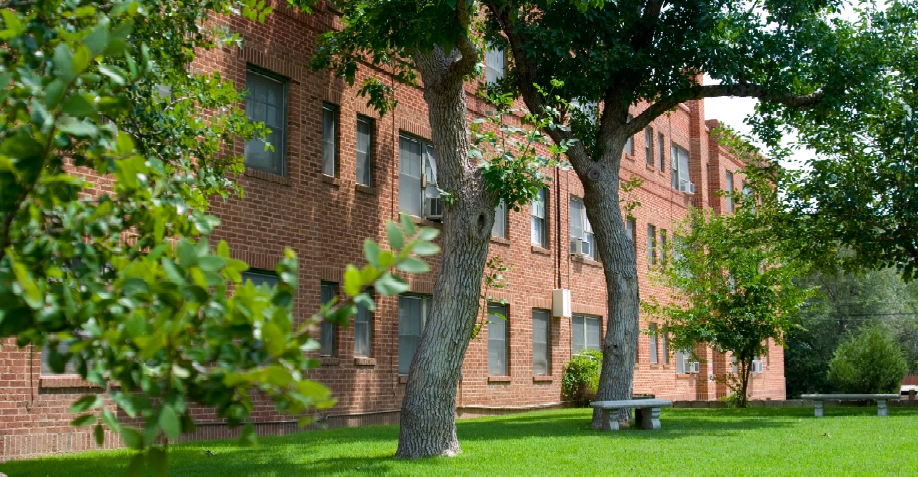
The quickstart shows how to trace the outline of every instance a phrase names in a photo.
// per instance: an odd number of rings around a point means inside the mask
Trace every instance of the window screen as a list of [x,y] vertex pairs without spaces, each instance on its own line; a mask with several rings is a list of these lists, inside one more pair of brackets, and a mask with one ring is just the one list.
[[[246,88],[248,92],[246,99],[246,117],[253,122],[263,122],[271,132],[263,139],[251,139],[245,143],[244,161],[246,167],[278,175],[285,175],[286,142],[287,120],[286,116],[287,90],[287,83],[280,79],[251,69],[246,72]],[[274,150],[266,150],[266,140]]]

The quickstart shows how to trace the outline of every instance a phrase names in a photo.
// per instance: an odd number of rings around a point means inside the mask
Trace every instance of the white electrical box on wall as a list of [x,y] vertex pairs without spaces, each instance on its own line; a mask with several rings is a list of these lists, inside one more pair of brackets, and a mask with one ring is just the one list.
[[567,289],[554,289],[552,292],[552,316],[557,317],[564,317],[568,318],[572,317],[571,295],[571,291]]

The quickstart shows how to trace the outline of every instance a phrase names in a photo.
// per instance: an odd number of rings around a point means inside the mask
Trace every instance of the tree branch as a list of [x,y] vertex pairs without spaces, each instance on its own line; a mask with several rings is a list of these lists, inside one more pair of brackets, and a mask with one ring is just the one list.
[[765,86],[752,84],[737,84],[733,85],[701,85],[693,86],[679,93],[661,99],[648,108],[630,123],[626,130],[629,136],[637,133],[649,124],[653,119],[678,106],[682,102],[712,97],[719,97],[732,96],[757,98],[761,101],[781,104],[793,108],[804,109],[816,106],[824,98],[824,93],[819,91],[806,95],[797,95],[789,93],[771,92]]

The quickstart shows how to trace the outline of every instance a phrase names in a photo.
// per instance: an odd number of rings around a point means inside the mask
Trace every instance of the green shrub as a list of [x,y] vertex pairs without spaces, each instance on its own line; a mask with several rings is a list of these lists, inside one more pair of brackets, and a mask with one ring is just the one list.
[[828,377],[839,390],[846,393],[898,393],[903,379],[907,372],[907,364],[901,349],[887,330],[879,326],[868,326],[849,336],[839,344],[829,365]]
[[594,398],[598,388],[599,377],[602,363],[602,353],[595,350],[587,350],[573,357],[564,367],[562,381],[562,399],[573,401],[578,407],[586,407]]

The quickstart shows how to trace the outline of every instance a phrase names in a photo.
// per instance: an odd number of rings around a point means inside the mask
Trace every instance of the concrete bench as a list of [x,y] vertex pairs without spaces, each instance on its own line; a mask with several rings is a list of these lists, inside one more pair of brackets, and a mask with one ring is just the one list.
[[897,394],[804,394],[800,398],[814,401],[815,411],[815,417],[821,417],[824,415],[823,410],[823,402],[826,400],[861,400],[873,400],[877,402],[878,412],[878,416],[888,416],[888,411],[887,400],[897,400],[901,397]]
[[661,408],[666,407],[672,407],[672,401],[656,399],[634,399],[632,400],[604,401],[596,401],[591,403],[591,407],[602,409],[603,420],[602,425],[602,430],[611,431],[619,430],[619,425],[617,417],[617,410],[625,408],[635,408],[635,421],[638,421],[643,429],[661,429],[659,418]]

